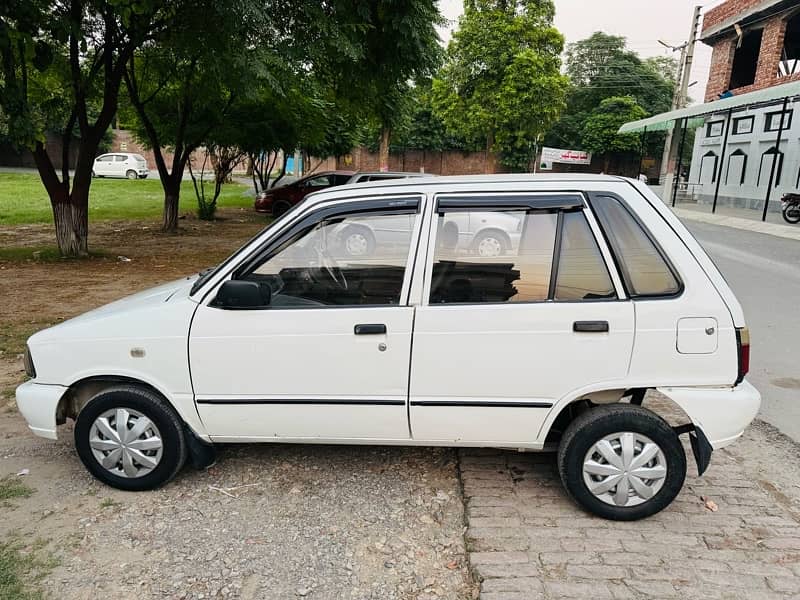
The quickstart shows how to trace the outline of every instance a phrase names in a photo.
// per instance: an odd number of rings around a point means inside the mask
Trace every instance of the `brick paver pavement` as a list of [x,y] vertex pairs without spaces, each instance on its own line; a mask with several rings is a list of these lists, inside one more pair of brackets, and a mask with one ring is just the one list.
[[[736,445],[715,453],[707,473],[698,479],[693,459],[689,460],[689,474],[683,491],[669,508],[650,519],[629,523],[614,522],[592,517],[575,506],[563,492],[552,454],[529,454],[489,450],[461,450],[460,469],[467,506],[467,540],[472,571],[480,583],[482,600],[661,598],[746,599],[800,598],[800,453],[794,444],[763,423],[756,422]],[[700,497],[711,498],[718,506],[716,513],[708,509]]]

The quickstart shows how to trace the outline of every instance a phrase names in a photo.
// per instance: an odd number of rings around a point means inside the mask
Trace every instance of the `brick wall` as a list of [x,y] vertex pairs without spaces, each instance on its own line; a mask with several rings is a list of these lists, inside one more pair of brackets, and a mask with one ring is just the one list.
[[[732,90],[734,94],[739,95],[794,81],[800,80],[800,74],[787,77],[779,77],[778,73],[784,42],[788,17],[784,15],[774,17],[764,22],[762,40],[754,84]],[[705,102],[716,100],[718,95],[728,90],[738,38],[735,34],[720,39],[714,45]],[[717,10],[729,6],[739,6],[743,10],[760,2],[747,0],[728,0],[730,1],[709,12],[706,17]],[[735,10],[730,15],[736,15]]]
[[[390,154],[389,167],[390,171],[422,172],[439,175],[457,175],[494,173],[503,172],[503,168],[499,164],[495,155],[484,152],[469,152],[451,151],[439,152],[416,150],[409,150],[404,152]],[[337,164],[339,168],[360,171],[380,171],[377,153],[370,152],[367,148],[362,147],[356,149],[350,154],[340,158]]]
[[[156,163],[153,151],[136,141],[131,132],[126,130],[114,130],[111,152],[123,152],[139,154],[145,157],[149,169],[156,170]],[[190,158],[193,168],[197,170],[202,168],[204,153],[202,149],[194,152]],[[174,154],[166,149],[162,149],[162,153],[168,169],[171,169]],[[232,172],[236,175],[242,175],[248,172],[248,161],[244,161]],[[211,165],[209,160],[205,167],[207,171],[211,170]]]
[[703,35],[709,30],[724,22],[761,4],[764,0],[729,0],[722,4],[705,12],[703,18],[703,27],[702,29]]
[[737,39],[735,35],[729,38],[721,40],[713,46],[713,50],[706,93],[705,101],[708,102],[713,100],[728,89],[732,72],[732,68]]

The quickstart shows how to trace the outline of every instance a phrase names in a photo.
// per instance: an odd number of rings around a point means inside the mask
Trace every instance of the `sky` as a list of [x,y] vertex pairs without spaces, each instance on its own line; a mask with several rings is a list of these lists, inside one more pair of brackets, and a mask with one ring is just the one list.
[[[705,9],[720,4],[720,0],[555,0],[556,10],[555,26],[564,34],[567,43],[575,42],[590,36],[594,31],[603,31],[610,34],[625,36],[628,41],[628,47],[644,57],[655,56],[668,56],[674,53],[657,43],[659,39],[677,47],[688,39],[694,5],[700,5]],[[698,42],[690,81],[698,83],[690,88],[689,95],[694,103],[703,102],[711,59],[711,48]],[[463,9],[462,0],[440,0],[439,5],[444,16],[451,21],[451,26],[440,31],[443,40],[447,42]],[[673,55],[679,59],[681,53],[677,52]]]

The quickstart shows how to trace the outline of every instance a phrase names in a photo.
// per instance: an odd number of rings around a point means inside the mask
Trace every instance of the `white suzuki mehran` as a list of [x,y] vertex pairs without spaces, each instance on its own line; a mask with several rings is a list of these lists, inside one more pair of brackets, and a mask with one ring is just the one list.
[[[25,361],[30,380],[17,389],[17,403],[34,434],[55,439],[58,425],[72,417],[77,453],[90,472],[105,483],[126,490],[148,490],[171,480],[189,457],[197,467],[214,461],[214,444],[240,442],[474,446],[557,452],[558,467],[567,492],[588,511],[608,518],[631,520],[651,515],[667,506],[682,488],[688,463],[679,436],[689,434],[699,472],[707,468],[712,451],[734,442],[759,411],[760,395],[744,378],[749,366],[749,337],[739,302],[702,248],[666,206],[640,182],[605,176],[501,176],[420,178],[338,187],[308,197],[214,269],[116,302],[31,336]],[[508,222],[515,241],[493,257],[459,241],[457,223]],[[675,428],[641,403],[648,389],[658,389],[688,415],[690,422]],[[376,239],[371,252],[359,257],[347,252],[340,233],[350,227],[368,227]]]

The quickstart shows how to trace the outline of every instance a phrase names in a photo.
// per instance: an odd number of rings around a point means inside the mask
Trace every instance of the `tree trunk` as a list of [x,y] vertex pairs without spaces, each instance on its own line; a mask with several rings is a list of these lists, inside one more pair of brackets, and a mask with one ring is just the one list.
[[61,255],[72,257],[84,257],[88,255],[88,193],[81,202],[74,194],[52,202],[57,244]]
[[495,171],[491,166],[491,155],[492,149],[494,145],[494,130],[493,128],[489,130],[487,135],[486,148],[484,164],[484,174],[491,174]]
[[389,150],[391,131],[389,127],[384,126],[381,130],[379,153],[379,169],[381,172],[385,172],[389,171]]
[[166,233],[176,233],[178,226],[178,219],[180,192],[180,182],[176,185],[171,181],[164,185],[164,209],[163,216],[162,231]]

